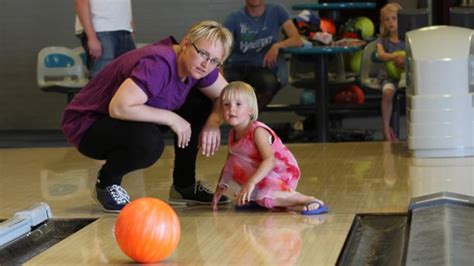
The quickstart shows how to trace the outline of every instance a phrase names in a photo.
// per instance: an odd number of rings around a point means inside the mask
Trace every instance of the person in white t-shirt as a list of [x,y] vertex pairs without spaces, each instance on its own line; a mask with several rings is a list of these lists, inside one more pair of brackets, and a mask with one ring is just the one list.
[[89,71],[89,78],[93,77],[104,67],[114,59],[124,53],[136,48],[133,33],[133,24],[131,0],[75,0],[76,15],[75,31],[87,55],[87,64]]

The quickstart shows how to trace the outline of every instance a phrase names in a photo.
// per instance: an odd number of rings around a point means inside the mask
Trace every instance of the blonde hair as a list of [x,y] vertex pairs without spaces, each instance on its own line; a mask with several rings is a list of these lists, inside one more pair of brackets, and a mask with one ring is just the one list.
[[390,34],[389,33],[387,29],[385,27],[383,21],[383,16],[387,14],[388,13],[398,13],[398,11],[402,9],[401,5],[397,3],[389,3],[387,4],[381,8],[380,13],[380,22],[381,20],[380,26],[380,30],[381,36],[386,37]]
[[215,21],[210,20],[206,20],[197,23],[192,26],[186,34],[184,38],[188,40],[190,43],[194,43],[202,39],[209,40],[214,43],[219,41],[223,44],[224,48],[224,55],[221,61],[224,61],[229,56],[231,47],[233,42],[233,36],[230,31],[219,23]]
[[225,86],[220,95],[221,104],[222,106],[223,102],[231,99],[239,98],[243,100],[248,104],[250,108],[252,113],[251,120],[255,121],[258,117],[258,107],[257,98],[254,90],[252,86],[247,83],[240,81],[234,81]]

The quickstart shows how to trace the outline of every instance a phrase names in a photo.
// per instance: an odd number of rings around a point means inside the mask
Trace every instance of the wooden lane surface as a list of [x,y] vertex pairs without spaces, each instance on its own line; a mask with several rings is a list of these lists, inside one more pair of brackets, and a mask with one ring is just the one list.
[[[411,197],[443,190],[472,195],[474,189],[472,173],[474,168],[474,158],[440,159],[418,159],[410,157],[405,143],[392,145],[384,142],[366,142],[362,143],[296,144],[288,145],[295,155],[302,170],[302,177],[297,191],[315,196],[326,202],[330,209],[328,214],[315,217],[305,217],[291,212],[236,212],[231,204],[214,213],[207,207],[176,208],[182,225],[182,237],[175,253],[163,263],[172,265],[187,264],[252,264],[273,265],[277,264],[334,265],[350,228],[354,215],[358,213],[405,213]],[[55,218],[98,218],[98,220],[29,261],[28,264],[54,263],[59,264],[94,263],[132,263],[119,250],[113,238],[113,227],[115,216],[103,213],[91,197],[97,171],[102,163],[87,159],[71,148],[37,148],[33,149],[0,149],[0,219],[7,219],[15,212],[42,200],[51,206]],[[171,182],[174,153],[172,147],[166,147],[162,158],[151,168],[134,172],[125,178],[123,184],[132,198],[151,196],[166,200]],[[199,177],[214,187],[226,156],[226,147],[222,146],[216,156],[209,158],[199,156],[197,171]]]
[[[182,234],[178,247],[173,254],[161,263],[175,265],[224,265],[228,264],[241,265],[314,265],[315,261],[323,265],[334,265],[352,221],[352,215],[329,215],[317,217],[304,217],[298,214],[283,213],[261,214],[202,216],[188,216],[179,218],[182,224]],[[111,217],[104,217],[56,245],[29,261],[26,265],[45,264],[96,264],[100,263],[121,264],[133,263],[130,259],[123,255],[116,244],[113,235],[113,226],[115,219]]]

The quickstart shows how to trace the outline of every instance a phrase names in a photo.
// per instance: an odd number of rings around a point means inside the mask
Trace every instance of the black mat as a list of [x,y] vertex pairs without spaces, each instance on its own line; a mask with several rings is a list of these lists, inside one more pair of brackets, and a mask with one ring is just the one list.
[[404,265],[409,228],[408,223],[408,218],[406,214],[402,214],[386,215],[382,214],[380,215],[357,215],[354,220],[352,227],[343,249],[338,259],[337,265],[382,265],[386,266],[395,265]]
[[37,226],[29,233],[5,245],[0,247],[0,265],[20,265],[44,251],[50,247],[71,235],[95,220],[96,219],[51,219]]

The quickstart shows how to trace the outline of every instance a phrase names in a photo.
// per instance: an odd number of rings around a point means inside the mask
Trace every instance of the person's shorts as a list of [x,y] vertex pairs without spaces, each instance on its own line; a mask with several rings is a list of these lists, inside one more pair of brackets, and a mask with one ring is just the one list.
[[[391,87],[392,87],[395,92],[398,88],[397,84],[399,83],[389,78],[384,78],[386,79],[382,79],[380,83],[380,87],[382,91],[384,90],[391,89]],[[387,84],[391,84],[393,86],[388,87],[386,87]]]

